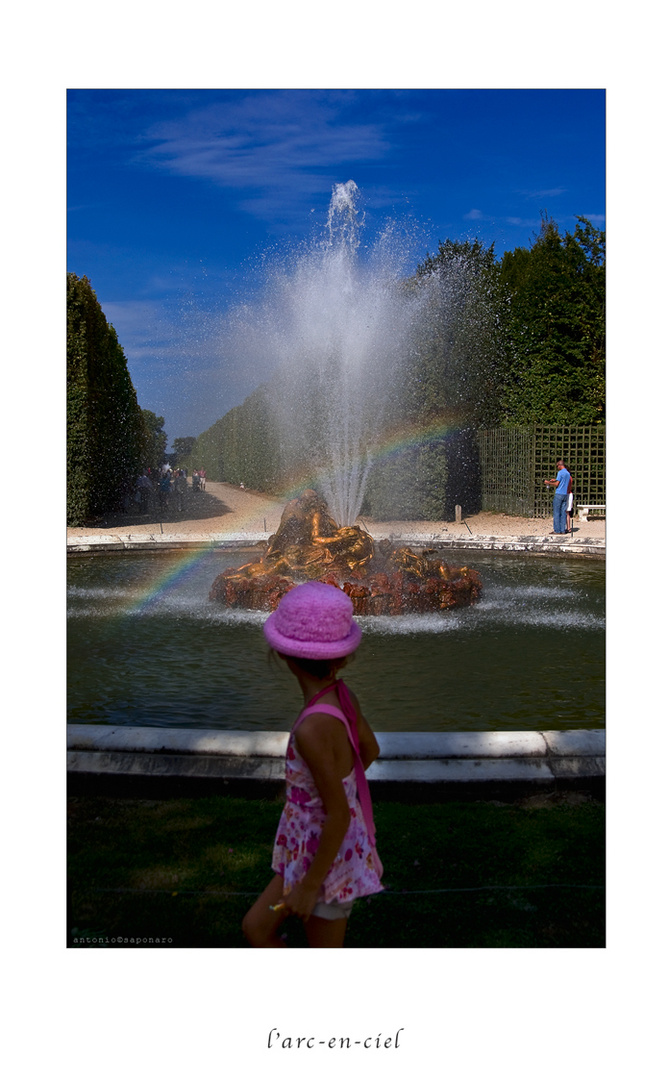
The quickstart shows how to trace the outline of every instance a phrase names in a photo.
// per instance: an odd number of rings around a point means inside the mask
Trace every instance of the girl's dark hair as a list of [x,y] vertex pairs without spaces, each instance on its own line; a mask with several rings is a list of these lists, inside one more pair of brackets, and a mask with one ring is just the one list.
[[[300,668],[307,674],[316,679],[324,679],[330,677],[334,677],[337,672],[346,665],[350,657],[346,656],[344,657],[329,659],[310,659],[295,657],[290,657],[291,661]],[[280,653],[275,650],[271,649],[270,656],[279,657],[284,658],[285,654]]]

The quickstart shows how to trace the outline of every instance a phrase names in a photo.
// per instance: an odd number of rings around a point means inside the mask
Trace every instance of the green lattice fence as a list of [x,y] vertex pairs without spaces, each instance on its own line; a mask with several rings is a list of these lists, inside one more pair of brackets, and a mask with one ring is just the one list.
[[485,511],[503,512],[513,515],[534,516],[533,483],[533,446],[532,429],[528,427],[478,431],[481,474],[481,508]]
[[554,477],[557,458],[563,458],[574,479],[576,503],[605,504],[605,427],[599,426],[532,425],[532,426],[479,431],[478,437],[481,468],[482,510],[531,517],[551,517],[553,488],[546,488],[542,480]]

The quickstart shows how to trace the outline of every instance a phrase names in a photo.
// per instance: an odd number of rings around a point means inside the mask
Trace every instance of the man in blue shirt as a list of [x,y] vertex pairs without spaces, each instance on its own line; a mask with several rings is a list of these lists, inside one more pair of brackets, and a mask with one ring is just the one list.
[[553,534],[559,534],[567,533],[566,522],[566,512],[568,497],[568,490],[571,477],[562,459],[557,461],[557,475],[555,479],[545,480],[545,485],[556,487],[553,505]]

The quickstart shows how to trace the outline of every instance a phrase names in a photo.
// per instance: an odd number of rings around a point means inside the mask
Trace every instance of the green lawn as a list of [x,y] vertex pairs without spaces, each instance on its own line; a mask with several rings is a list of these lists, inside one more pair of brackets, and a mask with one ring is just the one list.
[[[350,923],[345,947],[534,948],[604,948],[604,876],[605,832],[603,803],[573,794],[552,800],[542,797],[508,805],[488,802],[454,802],[413,805],[380,801],[375,804],[378,848],[385,867],[386,893],[357,902]],[[136,947],[135,940],[152,938],[160,947],[247,948],[239,928],[244,912],[271,877],[270,854],[281,802],[224,797],[156,800],[79,796],[68,799],[68,944],[74,947]],[[286,923],[289,944],[304,948],[302,926]]]

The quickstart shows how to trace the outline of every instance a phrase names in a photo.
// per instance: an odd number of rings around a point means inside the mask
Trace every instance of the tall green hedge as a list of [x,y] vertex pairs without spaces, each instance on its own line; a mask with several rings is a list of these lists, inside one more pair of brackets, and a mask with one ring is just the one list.
[[67,273],[67,524],[73,526],[82,525],[92,517],[122,507],[131,495],[141,463],[145,442],[145,430],[135,391],[128,372],[126,358],[112,326],[108,324],[88,278]]
[[280,463],[280,449],[277,439],[268,388],[262,385],[240,405],[232,409],[198,437],[188,459],[188,468],[205,468],[209,479],[237,484],[243,483],[246,487],[274,493],[281,485],[284,474]]

